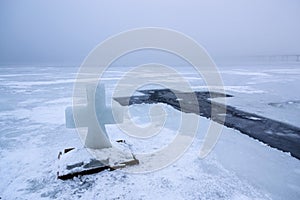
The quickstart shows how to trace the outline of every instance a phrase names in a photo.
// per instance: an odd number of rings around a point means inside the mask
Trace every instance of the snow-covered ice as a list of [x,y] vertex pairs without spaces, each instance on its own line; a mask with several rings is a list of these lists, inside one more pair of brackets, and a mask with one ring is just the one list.
[[[191,146],[177,161],[162,169],[154,172],[132,174],[122,170],[108,171],[64,181],[56,179],[57,153],[65,148],[83,146],[75,130],[65,128],[64,109],[72,104],[72,88],[76,75],[76,67],[46,67],[34,66],[11,67],[2,66],[0,70],[0,89],[1,93],[0,122],[0,198],[5,199],[121,199],[300,199],[300,161],[288,154],[272,148],[235,130],[225,127],[217,144],[209,156],[204,159],[197,157],[209,124],[209,120],[201,117],[197,134]],[[225,85],[225,90],[235,97],[227,98],[228,104],[243,110],[284,122],[300,127],[300,98],[299,93],[300,69],[299,65],[247,66],[229,66],[219,69]],[[134,152],[153,152],[169,144],[175,136],[182,113],[164,104],[164,108],[168,115],[164,128],[157,134],[147,139],[133,138],[121,132],[116,124],[106,125],[111,140],[124,139],[129,143]],[[141,126],[146,126],[149,122],[149,116],[145,115],[153,105],[130,105],[130,113],[135,123]],[[117,80],[122,75],[124,68],[114,68],[107,72],[105,81],[109,100]],[[195,76],[193,72],[184,68],[177,71],[182,71],[195,89],[204,90],[205,86],[201,77]],[[141,164],[133,168],[140,168],[145,167]]]

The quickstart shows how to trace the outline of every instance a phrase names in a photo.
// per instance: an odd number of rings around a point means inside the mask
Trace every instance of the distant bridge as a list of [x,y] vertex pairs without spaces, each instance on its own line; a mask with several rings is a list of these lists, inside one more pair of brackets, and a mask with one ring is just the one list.
[[252,56],[250,57],[251,61],[252,59],[258,61],[276,62],[276,61],[287,62],[300,62],[300,54],[296,54],[294,55],[270,55],[256,56]]

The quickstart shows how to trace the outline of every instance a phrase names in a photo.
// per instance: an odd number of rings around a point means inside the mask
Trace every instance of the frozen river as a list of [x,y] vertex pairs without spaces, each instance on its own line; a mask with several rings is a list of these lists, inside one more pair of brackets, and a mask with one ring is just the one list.
[[[58,152],[67,147],[80,147],[81,143],[75,130],[65,128],[64,109],[72,104],[72,90],[78,67],[10,66],[1,66],[0,71],[0,125],[0,198],[5,199],[50,199],[54,198],[63,199],[202,199],[300,199],[300,163],[298,159],[229,128],[224,128],[217,144],[209,156],[204,159],[198,157],[199,148],[209,124],[209,119],[200,117],[200,126],[196,137],[192,145],[183,156],[166,168],[154,172],[138,174],[132,174],[119,170],[111,172],[107,171],[70,180],[62,181],[56,178]],[[241,66],[228,66],[220,68],[220,73],[224,83],[226,93],[235,96],[227,99],[227,104],[241,110],[252,113],[300,127],[300,64]],[[107,131],[112,139],[125,139],[136,152],[155,151],[171,141],[175,133],[176,125],[174,121],[181,113],[170,106],[164,105],[168,116],[172,116],[172,120],[168,119],[160,134],[147,140],[138,140],[122,133],[116,125],[107,125]],[[112,94],[115,83],[126,70],[120,67],[116,67],[108,70],[104,79],[109,99]],[[191,84],[194,90],[206,90],[205,82],[192,71],[183,67],[177,68]],[[135,121],[140,125],[147,124],[149,119],[146,115],[151,105],[131,105],[131,111]]]

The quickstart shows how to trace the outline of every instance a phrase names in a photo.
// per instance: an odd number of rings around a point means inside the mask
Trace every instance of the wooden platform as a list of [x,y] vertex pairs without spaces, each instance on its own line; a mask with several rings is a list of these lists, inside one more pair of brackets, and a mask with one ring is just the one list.
[[100,172],[104,170],[113,170],[125,167],[127,166],[139,164],[139,162],[131,152],[126,143],[122,140],[117,142],[112,148],[98,149],[93,149],[83,148],[79,149],[71,148],[65,149],[61,152],[59,152],[58,159],[58,167],[57,178],[63,180],[71,179],[76,176],[92,174]]

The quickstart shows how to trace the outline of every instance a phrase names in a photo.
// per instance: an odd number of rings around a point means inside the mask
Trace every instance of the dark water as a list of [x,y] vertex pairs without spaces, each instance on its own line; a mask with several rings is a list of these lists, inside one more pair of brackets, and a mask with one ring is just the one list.
[[[211,101],[210,98],[223,97],[232,97],[229,95],[218,93],[200,92],[196,92],[193,94],[176,91],[176,94],[172,91],[168,89],[163,89],[159,90],[145,90],[139,91],[145,94],[145,96],[134,96],[114,99],[124,106],[133,104],[150,103],[165,103],[183,112],[194,113],[204,117],[209,118],[228,127],[235,129],[272,147],[286,152],[290,152],[292,156],[293,156],[300,160],[300,128],[278,121],[273,120],[268,118],[251,113],[239,110],[231,106],[227,106],[217,103]],[[197,98],[197,102],[193,103],[192,98],[194,94]],[[214,113],[212,116],[212,107],[214,109]],[[225,122],[223,119],[226,111]],[[177,100],[180,95],[180,102]]]

